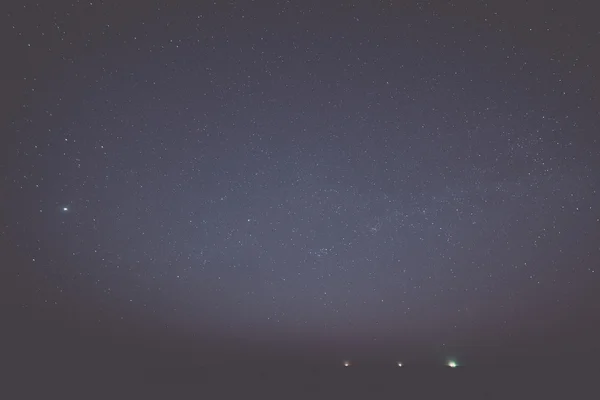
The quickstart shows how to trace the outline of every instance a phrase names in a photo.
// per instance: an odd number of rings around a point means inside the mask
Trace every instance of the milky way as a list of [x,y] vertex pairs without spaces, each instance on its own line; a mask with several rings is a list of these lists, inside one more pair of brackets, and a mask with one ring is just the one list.
[[131,323],[168,334],[194,334],[297,343],[382,343],[392,350],[423,342],[446,357],[444,348],[537,334],[560,326],[589,300],[597,286],[600,228],[597,76],[599,34],[558,11],[526,9],[521,21],[512,10],[480,7],[461,16],[420,4],[414,11],[390,5],[279,4],[265,9],[243,1],[217,5],[188,6],[146,5],[132,11],[127,4],[91,3],[15,7],[8,15],[7,34],[16,67],[11,72],[7,147],[3,147],[3,237],[9,242],[12,279],[35,294],[14,293],[14,304],[22,309],[65,310],[97,327]]

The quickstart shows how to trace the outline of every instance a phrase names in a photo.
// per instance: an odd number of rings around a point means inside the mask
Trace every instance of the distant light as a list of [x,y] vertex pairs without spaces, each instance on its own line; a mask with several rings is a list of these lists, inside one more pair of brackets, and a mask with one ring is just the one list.
[[449,361],[447,365],[452,368],[453,368],[457,367],[457,363],[454,361]]
[[397,362],[398,367],[402,367],[403,366],[402,362]]
[[64,207],[61,209],[65,212],[68,211],[68,207]]
[[344,361],[344,365],[345,367],[349,367],[351,365],[349,361]]

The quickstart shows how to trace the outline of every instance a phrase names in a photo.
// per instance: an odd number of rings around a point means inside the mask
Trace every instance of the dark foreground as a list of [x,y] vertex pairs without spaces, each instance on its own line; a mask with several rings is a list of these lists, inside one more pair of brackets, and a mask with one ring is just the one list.
[[98,367],[87,365],[63,367],[39,366],[12,371],[7,390],[10,398],[115,398],[176,398],[172,396],[191,395],[198,398],[305,399],[454,398],[511,399],[598,398],[600,391],[597,386],[600,369],[589,366],[560,366],[466,367],[395,367],[369,366],[335,367],[274,365],[270,367],[234,366],[203,367],[199,368],[168,366],[146,368],[142,365],[126,367],[117,364]]

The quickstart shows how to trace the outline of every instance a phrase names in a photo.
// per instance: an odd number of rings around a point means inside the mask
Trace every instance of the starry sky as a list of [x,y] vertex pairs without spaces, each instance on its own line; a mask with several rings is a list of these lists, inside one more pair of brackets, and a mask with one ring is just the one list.
[[479,1],[466,6],[451,2],[249,1],[208,2],[16,1],[2,7],[2,138],[0,142],[0,239],[4,320],[15,346],[33,357],[73,349],[125,348],[150,356],[149,349],[175,361],[184,353],[189,362],[235,359],[264,360],[290,356],[337,365],[345,359],[367,359],[395,365],[396,361],[486,363],[560,353],[572,357],[599,351],[594,338],[600,331],[600,206],[599,79],[600,31],[581,2],[530,2],[521,6]]

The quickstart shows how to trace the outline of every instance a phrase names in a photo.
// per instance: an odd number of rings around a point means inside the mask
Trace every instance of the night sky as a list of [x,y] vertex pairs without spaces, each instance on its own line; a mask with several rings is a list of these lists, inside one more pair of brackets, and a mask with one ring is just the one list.
[[292,360],[343,368],[343,360],[396,367],[396,363],[440,365],[451,359],[462,365],[530,362],[560,357],[574,360],[599,354],[600,316],[600,80],[600,31],[589,10],[577,2],[528,2],[520,6],[480,1],[466,7],[451,2],[227,1],[207,2],[15,1],[1,7],[0,252],[3,326],[17,366],[55,364],[83,359],[90,364],[118,362],[160,367],[248,362],[276,365]]

